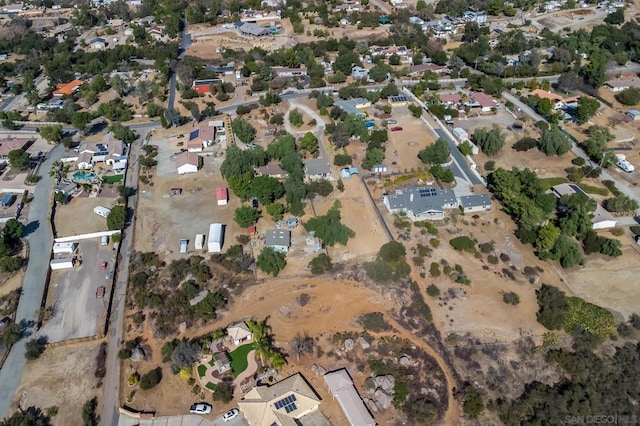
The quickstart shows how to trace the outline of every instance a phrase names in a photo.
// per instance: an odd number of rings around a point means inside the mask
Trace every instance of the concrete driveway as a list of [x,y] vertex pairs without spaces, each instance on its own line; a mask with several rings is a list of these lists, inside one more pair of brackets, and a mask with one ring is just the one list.
[[146,420],[136,419],[122,415],[119,417],[118,426],[248,426],[249,424],[241,413],[238,417],[227,422],[222,421],[222,415],[214,419],[210,419],[203,416],[195,415],[184,415],[157,417],[153,419]]

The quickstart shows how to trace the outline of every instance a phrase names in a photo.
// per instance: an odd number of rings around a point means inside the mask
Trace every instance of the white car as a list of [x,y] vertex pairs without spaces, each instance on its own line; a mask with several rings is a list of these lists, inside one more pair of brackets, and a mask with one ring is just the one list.
[[212,410],[212,406],[209,404],[203,403],[199,403],[197,404],[193,404],[190,408],[190,413],[195,414],[204,414],[202,415],[210,414]]
[[224,413],[222,417],[224,422],[226,422],[233,419],[239,415],[239,410],[236,408],[234,408],[228,411],[229,412]]

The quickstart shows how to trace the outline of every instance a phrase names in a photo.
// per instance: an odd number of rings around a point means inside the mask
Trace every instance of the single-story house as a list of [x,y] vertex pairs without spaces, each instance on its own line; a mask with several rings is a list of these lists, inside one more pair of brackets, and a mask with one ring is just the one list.
[[411,186],[407,188],[396,190],[395,194],[388,194],[383,196],[383,203],[391,214],[403,212],[412,220],[416,221],[428,219],[433,220],[443,220],[446,210],[455,209],[458,205],[458,201],[453,190],[442,190],[433,186],[417,187]]
[[255,168],[257,175],[268,176],[279,179],[283,179],[287,177],[288,173],[284,170],[277,164],[268,164],[261,167]]
[[200,95],[211,92],[211,87],[215,87],[222,82],[220,79],[207,79],[203,80],[194,80],[192,83],[192,88]]
[[451,106],[460,104],[462,101],[462,96],[458,93],[450,93],[448,94],[440,94],[439,97],[441,103]]
[[147,27],[146,31],[153,39],[157,41],[162,39],[162,38],[165,34],[165,25],[153,24],[148,27]]
[[362,98],[354,98],[346,100],[339,99],[334,102],[334,106],[338,107],[344,111],[348,114],[352,114],[364,117],[365,113],[360,110],[367,108],[371,106],[371,102],[369,100]]
[[236,346],[237,346],[244,342],[248,342],[252,340],[252,334],[245,322],[238,322],[240,323],[233,324],[227,327],[227,334],[231,339]]
[[605,84],[611,91],[616,93],[632,87],[636,88],[640,88],[640,79],[615,79],[613,80],[608,80]]
[[72,182],[62,181],[61,182],[57,184],[54,188],[54,192],[59,193],[66,197],[72,194],[78,187],[78,185]]
[[632,121],[636,121],[640,120],[640,110],[638,110],[634,109],[626,112],[627,117],[631,119]]
[[369,78],[369,70],[359,66],[353,66],[351,72],[351,76],[355,79]]
[[281,253],[287,253],[291,244],[291,233],[289,230],[279,229],[272,229],[266,231],[265,236],[265,247],[270,247],[275,251]]
[[84,81],[76,79],[67,83],[61,83],[57,85],[53,93],[53,96],[69,96],[75,94],[79,89]]
[[[616,227],[617,222],[611,214],[598,203],[592,221],[592,229],[606,229]],[[592,198],[576,185],[568,183],[562,183],[551,188],[551,192],[559,198],[565,195],[579,194],[587,198]]]
[[375,426],[376,422],[368,410],[357,391],[351,378],[346,369],[344,368],[325,374],[324,379],[331,394],[337,400],[343,411],[350,425],[355,426]]
[[470,92],[468,99],[465,105],[472,107],[480,107],[483,112],[490,112],[492,108],[496,106],[494,99],[490,96],[484,93],[480,92]]
[[1,10],[3,14],[16,14],[20,13],[23,9],[23,3],[17,3],[15,4],[9,4],[4,6],[3,5]]
[[75,150],[79,154],[76,160],[76,168],[83,170],[92,169],[97,163],[102,162],[108,166],[111,166],[113,170],[117,171],[125,169],[127,164],[127,157],[123,155],[124,149],[123,141],[116,139],[112,132],[108,132],[103,138],[102,142],[98,143],[92,143],[86,142],[82,144]]
[[216,189],[216,193],[217,205],[221,206],[222,205],[227,205],[228,203],[229,197],[228,192],[228,188],[224,187],[219,187]]
[[314,159],[304,160],[304,171],[305,175],[308,180],[314,180],[331,179],[331,173],[329,164],[327,160],[323,158],[318,158]]
[[0,139],[0,162],[5,162],[8,160],[8,156],[11,151],[18,150],[26,150],[30,144],[34,142],[34,140],[30,138],[20,138],[7,137]]
[[459,199],[460,205],[462,208],[464,213],[472,213],[477,212],[490,211],[492,206],[491,200],[488,194],[474,194],[476,195],[461,196]]
[[193,129],[189,134],[189,138],[187,142],[187,150],[190,152],[201,152],[207,147],[212,145],[215,138],[215,127],[209,126],[202,126],[199,128]]
[[396,96],[389,96],[388,99],[389,104],[394,107],[405,106],[409,104],[410,102],[407,96],[403,95],[400,95]]
[[[251,426],[289,425],[306,424],[303,418],[307,415],[316,411],[320,405],[321,399],[304,377],[299,372],[273,385],[262,385],[254,387],[238,402],[238,406]],[[317,422],[318,413],[314,413],[314,424],[326,424]]]
[[206,68],[207,70],[215,73],[221,75],[232,75],[235,71],[235,66],[233,62],[232,61],[229,65],[223,66],[207,65]]
[[307,76],[307,70],[304,65],[298,68],[278,67],[273,67],[272,70],[277,77],[289,78],[292,77]]
[[198,171],[199,161],[199,157],[196,153],[188,152],[189,151],[180,153],[176,157],[176,161],[177,171],[179,175],[191,173],[195,173]]
[[404,46],[398,46],[394,45],[390,46],[376,46],[374,45],[369,48],[371,55],[382,55],[388,57],[394,55],[403,56],[407,56],[411,54],[411,50]]
[[431,63],[427,63],[423,64],[413,65],[408,69],[408,75],[414,77],[418,77],[422,76],[426,72],[432,72],[438,74],[444,74],[449,72],[448,68]]
[[242,35],[246,35],[252,37],[261,38],[268,37],[272,36],[272,32],[267,29],[255,23],[236,22],[236,28]]

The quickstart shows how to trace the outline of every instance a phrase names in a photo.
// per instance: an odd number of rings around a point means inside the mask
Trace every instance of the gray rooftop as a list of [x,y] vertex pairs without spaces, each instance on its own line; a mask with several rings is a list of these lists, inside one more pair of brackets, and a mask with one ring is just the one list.
[[265,28],[260,26],[260,25],[253,23],[245,23],[239,27],[239,30],[243,33],[255,36],[260,36],[267,35],[271,34],[270,31]]
[[327,160],[323,158],[317,158],[304,161],[304,170],[307,175],[322,175],[330,173],[330,169],[329,164]]
[[272,229],[266,231],[265,238],[265,244],[267,247],[276,246],[282,246],[289,247],[291,240],[291,233],[289,230],[279,229]]
[[459,199],[460,203],[464,208],[468,208],[482,206],[491,206],[491,200],[488,194],[478,194],[474,195],[462,196]]
[[363,98],[356,98],[352,99],[345,100],[339,99],[334,102],[334,105],[349,114],[364,115],[363,112],[358,109],[356,105],[365,105],[371,102]]
[[426,212],[433,211],[443,211],[445,206],[456,205],[458,201],[453,190],[442,190],[434,186],[416,187],[412,186],[401,190],[397,190],[395,194],[387,196],[389,204],[391,210],[406,210],[411,211],[417,216]]

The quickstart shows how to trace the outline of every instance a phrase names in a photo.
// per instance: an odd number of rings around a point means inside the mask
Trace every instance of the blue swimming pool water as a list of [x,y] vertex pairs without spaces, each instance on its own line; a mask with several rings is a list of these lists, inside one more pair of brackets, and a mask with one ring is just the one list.
[[82,180],[90,180],[94,178],[95,176],[95,174],[91,172],[77,172],[73,174],[73,178],[75,179]]

